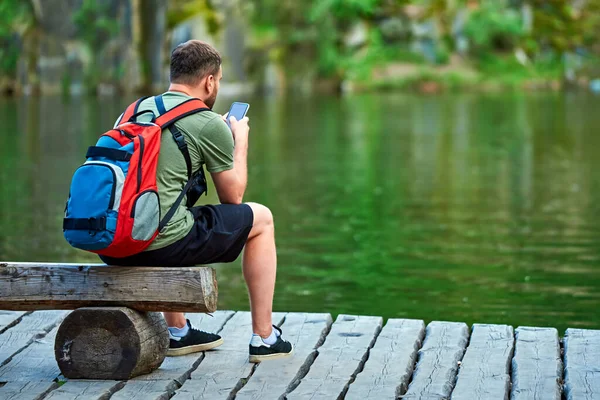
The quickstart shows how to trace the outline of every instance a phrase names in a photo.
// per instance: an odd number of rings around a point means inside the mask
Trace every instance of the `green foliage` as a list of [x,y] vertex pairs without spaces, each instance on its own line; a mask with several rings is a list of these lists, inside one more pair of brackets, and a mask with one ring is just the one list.
[[467,89],[472,87],[479,83],[477,78],[467,74],[456,71],[446,72],[439,72],[432,68],[424,66],[414,73],[393,79],[371,82],[366,89],[385,90],[402,90],[423,91],[423,86],[433,84],[436,91],[456,90]]
[[81,38],[88,46],[93,53],[97,52],[108,40],[117,34],[118,24],[116,20],[109,14],[110,8],[110,4],[106,2],[98,2],[94,0],[84,0],[80,8],[73,14],[72,19],[78,30],[78,33]]
[[167,13],[167,27],[171,29],[186,20],[199,14],[203,16],[208,28],[209,33],[216,34],[220,29],[222,24],[218,17],[216,9],[210,0],[170,0]]
[[[584,50],[588,58],[600,54],[600,0],[522,0],[518,1],[468,0],[235,0],[226,4],[215,0],[168,0],[167,30],[193,16],[202,14],[210,32],[216,35],[232,11],[248,17],[251,30],[248,41],[260,59],[281,64],[291,80],[324,80],[339,86],[346,80],[361,82],[367,81],[389,66],[401,65],[389,71],[406,71],[405,64],[427,65],[423,54],[412,51],[417,40],[431,40],[427,56],[433,69],[471,68],[474,64],[485,76],[506,75],[512,80],[560,76],[563,63],[562,53]],[[28,74],[35,75],[41,36],[46,34],[37,22],[32,0],[0,0],[0,74],[14,76],[19,58],[26,58],[31,66]],[[85,72],[86,87],[93,89],[105,78],[116,80],[123,77],[122,69],[107,78],[98,61],[108,42],[118,34],[118,24],[111,12],[109,1],[79,0],[81,5],[71,17],[78,31],[78,39],[85,43],[91,60]],[[456,24],[466,16],[462,38],[467,37],[470,54],[466,57],[456,57]],[[528,4],[533,12],[532,30],[526,31],[521,9],[521,4]],[[519,63],[513,54],[522,48],[525,52],[529,61]],[[413,29],[415,24],[423,23],[434,28],[420,33]],[[349,39],[356,30],[367,32],[358,41]],[[144,6],[145,1],[140,1],[141,12],[151,14],[154,10]],[[143,76],[148,75],[147,63],[142,63]],[[141,58],[145,61],[148,49],[141,49]],[[65,76],[63,84],[67,86],[70,78]],[[598,71],[589,67],[586,71]],[[399,81],[407,81],[401,75]]]
[[465,26],[465,33],[472,44],[473,52],[479,55],[496,51],[503,51],[512,50],[517,45],[524,34],[523,27],[523,23],[519,14],[517,11],[506,7],[497,2],[485,2],[482,6],[471,14]]
[[381,0],[319,0],[312,3],[309,14],[311,22],[318,22],[326,18],[333,18],[342,21],[352,21],[361,18],[372,16],[381,3]]
[[550,0],[538,5],[535,10],[534,15],[534,28],[533,37],[544,45],[549,46],[559,51],[564,51],[573,46],[578,44],[581,40],[580,35],[576,32],[576,28],[573,24],[573,15],[569,6],[562,0]]
[[86,45],[91,59],[89,64],[86,69],[84,76],[84,84],[89,91],[94,92],[101,80],[103,72],[98,64],[98,58],[105,44],[118,33],[118,24],[115,18],[110,15],[110,4],[105,2],[98,2],[94,0],[84,0],[80,8],[73,14],[72,18],[75,25],[81,38]]
[[334,28],[334,23],[330,20],[326,20],[321,23],[320,29],[318,29],[319,36],[317,50],[317,63],[319,75],[329,77],[337,75],[341,75],[341,66],[346,60],[344,49],[340,44],[340,38],[331,33]]
[[19,55],[20,54],[18,45],[15,42],[15,37],[2,37],[0,40],[0,75],[12,75],[16,71]]
[[12,75],[15,73],[20,53],[20,40],[18,34],[23,33],[32,22],[33,19],[31,5],[29,1],[17,0],[0,0],[0,75]]
[[[284,0],[259,0],[254,2],[255,6],[253,15],[254,31],[261,44],[270,48],[276,47],[283,50],[274,52],[289,66],[306,69],[312,68],[317,77],[331,79],[340,82],[347,77],[366,77],[374,66],[393,58],[394,54],[400,53],[405,46],[387,46],[382,39],[382,31],[374,26],[373,21],[379,16],[399,11],[398,6],[404,1],[394,0],[310,0],[306,1]],[[345,37],[356,24],[363,24],[368,30],[366,43],[358,48],[349,48],[345,43]],[[293,62],[297,58],[303,58],[302,62]],[[314,63],[306,63],[305,59],[312,59]],[[289,71],[293,76],[299,71]]]
[[444,65],[449,63],[451,54],[451,52],[447,45],[443,42],[441,42],[437,47],[436,45],[435,58],[436,64],[440,65]]
[[32,18],[32,11],[29,1],[17,0],[0,0],[0,37],[7,37],[18,31],[20,26],[23,26],[29,24]]
[[58,384],[58,387],[60,387],[64,385],[67,381],[66,380],[62,380],[58,378],[56,378],[55,377],[54,382]]

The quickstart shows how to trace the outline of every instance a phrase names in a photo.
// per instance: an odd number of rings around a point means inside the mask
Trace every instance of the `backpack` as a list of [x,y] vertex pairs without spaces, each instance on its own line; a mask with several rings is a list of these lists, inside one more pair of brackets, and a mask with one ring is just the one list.
[[[192,174],[192,164],[184,137],[175,126],[175,122],[189,115],[210,110],[200,99],[190,99],[166,112],[162,96],[155,96],[159,117],[150,110],[138,112],[139,105],[148,97],[141,98],[128,107],[112,129],[102,135],[94,146],[89,147],[86,155],[87,161],[75,171],[71,182],[69,197],[66,204],[63,231],[65,239],[74,247],[107,256],[121,258],[136,254],[146,249],[174,215],[184,196],[191,190],[192,198],[188,198],[187,205],[193,204],[207,187],[202,167],[196,174]],[[162,219],[156,181],[156,173],[163,129],[169,129],[185,159],[188,173],[188,181],[173,205]],[[136,122],[137,117],[146,113],[154,114],[151,122]]]

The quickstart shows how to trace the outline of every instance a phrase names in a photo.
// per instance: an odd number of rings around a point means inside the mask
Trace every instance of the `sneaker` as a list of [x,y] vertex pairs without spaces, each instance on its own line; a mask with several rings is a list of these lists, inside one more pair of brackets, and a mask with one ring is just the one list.
[[253,335],[249,347],[249,361],[252,363],[259,363],[262,361],[280,358],[290,356],[293,354],[294,349],[291,343],[282,339],[281,336],[282,332],[281,329],[273,325],[273,328],[279,332],[276,343],[272,345],[265,344],[259,335]]
[[201,331],[192,327],[192,326],[188,318],[187,323],[189,329],[188,333],[183,337],[175,337],[169,332],[170,343],[169,348],[167,351],[167,356],[179,356],[191,353],[209,350],[219,346],[223,343],[223,339],[218,335]]

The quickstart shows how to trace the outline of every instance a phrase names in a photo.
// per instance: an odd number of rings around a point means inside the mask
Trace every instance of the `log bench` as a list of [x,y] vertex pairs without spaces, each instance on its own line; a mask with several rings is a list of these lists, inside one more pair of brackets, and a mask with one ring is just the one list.
[[74,310],[62,322],[57,333],[54,347],[56,360],[65,378],[122,380],[151,372],[159,367],[165,358],[169,343],[167,325],[160,311],[185,312],[212,312],[216,310],[218,293],[215,270],[208,267],[122,267],[99,264],[63,264],[0,262],[0,310],[32,311],[39,310]]

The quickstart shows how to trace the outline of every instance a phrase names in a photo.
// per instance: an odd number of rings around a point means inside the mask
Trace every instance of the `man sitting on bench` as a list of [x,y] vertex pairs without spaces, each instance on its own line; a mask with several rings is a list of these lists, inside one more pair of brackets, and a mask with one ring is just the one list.
[[[250,362],[256,362],[291,355],[294,346],[281,338],[281,330],[272,325],[271,315],[276,275],[276,254],[273,216],[267,207],[254,203],[241,203],[247,184],[247,157],[249,126],[247,117],[239,121],[230,118],[230,129],[222,116],[211,111],[206,111],[186,116],[174,125],[185,137],[194,171],[199,171],[205,163],[213,179],[221,204],[187,208],[183,200],[170,221],[146,251],[124,258],[100,257],[108,265],[135,266],[187,266],[235,261],[245,246],[243,261],[243,273],[249,292],[253,333],[249,346]],[[159,116],[158,104],[167,111],[190,98],[199,98],[212,109],[218,93],[222,72],[220,55],[213,47],[201,41],[191,40],[178,46],[171,54],[170,89],[160,97],[160,104],[152,96],[139,104],[138,112],[149,110]],[[188,178],[186,162],[171,134],[163,132],[157,170],[157,177],[161,216],[165,214],[175,202]],[[170,348],[167,354],[173,356],[208,350],[220,345],[224,342],[220,336],[195,329],[182,313],[164,312],[169,327]],[[138,120],[143,122],[148,117],[141,115]]]

